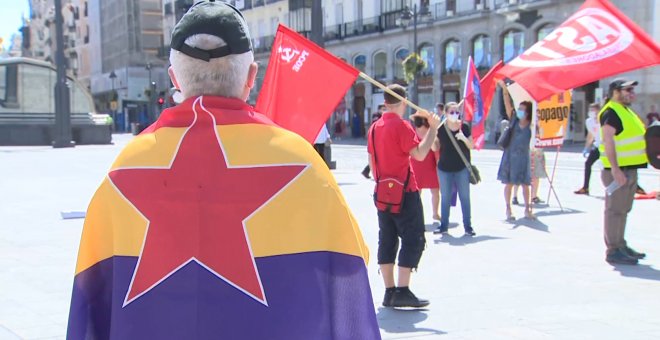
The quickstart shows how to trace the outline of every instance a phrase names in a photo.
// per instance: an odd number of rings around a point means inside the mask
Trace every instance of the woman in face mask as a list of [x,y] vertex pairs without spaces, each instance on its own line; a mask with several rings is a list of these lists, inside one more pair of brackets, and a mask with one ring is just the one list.
[[[433,149],[434,151],[439,149],[440,155],[437,167],[440,185],[441,201],[441,224],[434,232],[434,234],[448,233],[451,199],[453,187],[456,186],[461,205],[465,234],[469,236],[476,235],[471,223],[470,192],[470,173],[465,164],[460,157],[456,148],[451,141],[446,128],[441,126],[438,131],[438,135],[437,142]],[[460,120],[460,115],[457,104],[453,102],[446,104],[446,115],[447,119],[444,123],[455,138],[464,156],[470,162],[470,150],[473,146],[470,126]]]
[[504,102],[507,116],[510,121],[510,128],[513,129],[510,143],[504,150],[499,168],[497,177],[505,186],[504,193],[506,205],[506,217],[507,221],[511,221],[516,220],[511,209],[511,196],[513,185],[521,185],[523,189],[523,194],[525,209],[525,217],[531,219],[535,219],[530,202],[531,167],[530,162],[530,150],[531,130],[530,126],[532,118],[532,103],[528,101],[521,102],[517,110],[514,111],[507,88],[504,82],[500,80],[498,83],[502,88]]
[[589,107],[588,117],[586,120],[586,125],[588,133],[583,152],[583,156],[587,158],[585,165],[583,186],[578,190],[573,193],[580,194],[589,195],[589,185],[592,165],[599,159],[600,155],[598,147],[601,143],[600,132],[600,126],[597,115],[600,110],[600,105],[596,103],[592,103]]

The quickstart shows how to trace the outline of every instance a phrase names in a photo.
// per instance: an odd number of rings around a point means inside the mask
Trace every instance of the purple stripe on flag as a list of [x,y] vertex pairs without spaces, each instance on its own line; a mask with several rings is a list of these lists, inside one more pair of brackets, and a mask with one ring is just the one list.
[[191,262],[140,298],[121,308],[138,258],[116,256],[100,262],[75,277],[67,338],[71,340],[86,339],[381,339],[378,328],[365,265],[361,258],[349,255],[329,252],[313,252],[300,254],[275,256],[255,259],[269,306],[261,304],[215,276],[195,262]]

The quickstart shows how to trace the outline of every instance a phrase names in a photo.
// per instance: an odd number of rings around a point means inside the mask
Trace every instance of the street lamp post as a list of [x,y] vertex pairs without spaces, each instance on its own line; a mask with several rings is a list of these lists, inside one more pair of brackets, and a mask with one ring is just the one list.
[[56,53],[55,57],[56,67],[56,81],[54,90],[55,98],[55,119],[53,148],[75,147],[75,144],[72,139],[70,112],[69,90],[67,85],[66,66],[66,62],[64,52],[64,43],[62,7],[62,0],[54,0],[55,11],[56,45]]
[[[413,30],[413,52],[418,55],[419,55],[418,45],[417,40],[417,32],[418,14],[417,5],[418,4],[414,3],[412,12],[407,6],[404,10],[401,15],[400,21],[402,26],[405,28],[410,24],[412,18]],[[414,77],[412,85],[411,97],[413,103],[418,104],[418,73],[417,68],[415,68]]]
[[149,122],[149,125],[153,120],[153,89],[154,91],[152,84],[152,66],[150,62],[149,61],[146,65],[146,69],[148,70],[149,83],[149,92],[147,108],[147,118]]
[[111,78],[112,86],[112,90],[111,94],[110,107],[112,115],[113,122],[117,122],[116,113],[117,97],[115,90],[115,81],[117,77],[113,69],[109,75],[110,80]]

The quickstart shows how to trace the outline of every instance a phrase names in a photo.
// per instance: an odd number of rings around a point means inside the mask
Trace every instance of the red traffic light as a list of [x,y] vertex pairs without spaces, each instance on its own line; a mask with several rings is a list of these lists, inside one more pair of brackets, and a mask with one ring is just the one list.
[[164,98],[160,97],[158,99],[158,103],[159,105],[163,105],[164,103]]

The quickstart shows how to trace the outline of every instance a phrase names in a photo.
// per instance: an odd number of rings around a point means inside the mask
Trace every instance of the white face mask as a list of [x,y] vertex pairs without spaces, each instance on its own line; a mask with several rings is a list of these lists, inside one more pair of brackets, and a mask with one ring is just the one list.
[[459,119],[460,115],[458,114],[449,114],[448,117],[449,120],[453,122],[457,122]]
[[596,116],[596,112],[594,111],[589,111],[588,115],[590,119],[591,118],[595,118]]

